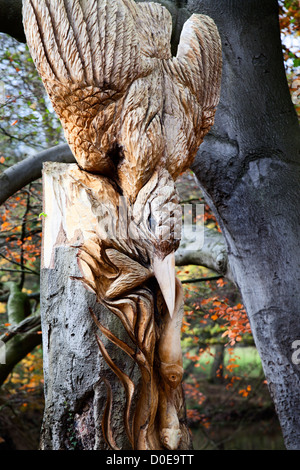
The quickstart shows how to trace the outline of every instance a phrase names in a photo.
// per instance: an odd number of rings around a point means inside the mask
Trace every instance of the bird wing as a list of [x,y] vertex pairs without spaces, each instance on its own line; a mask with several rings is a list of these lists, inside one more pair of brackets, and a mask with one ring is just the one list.
[[[199,146],[212,123],[219,96],[221,60],[221,47],[217,28],[211,19],[202,15],[194,15],[184,24],[176,57],[171,58],[170,45],[172,25],[170,13],[158,3],[136,3],[132,0],[23,0],[23,17],[25,33],[31,54],[54,108],[62,123],[66,138],[80,167],[86,170],[115,177],[117,166],[119,178],[124,179],[134,198],[140,188],[149,178],[164,153],[167,168],[174,178],[190,165]],[[161,67],[162,63],[165,73],[161,75]]]
[[[216,107],[219,101],[220,93],[222,62],[222,55],[221,42],[217,27],[212,19],[205,15],[193,14],[184,24],[181,34],[176,57],[165,62],[165,70],[176,84],[170,97],[173,106],[167,111],[166,129],[174,129],[177,134],[177,146],[169,148],[167,165],[172,176],[176,178],[178,174],[190,166],[197,150],[203,139],[213,124]],[[167,140],[171,142],[172,138]]]
[[136,19],[136,23],[141,41],[141,53],[148,57],[162,59],[172,58],[171,51],[172,18],[167,8],[158,3],[148,2],[135,4],[137,14]]
[[79,164],[87,170],[104,172],[112,167],[111,159],[106,154],[112,145],[114,120],[123,94],[130,83],[140,76],[147,73],[147,65],[140,53],[140,46],[134,18],[137,13],[133,2],[129,0],[55,0],[23,0],[23,22],[28,45],[35,64],[44,84],[54,108],[60,119],[64,128],[66,137]]
[[203,15],[193,14],[186,22],[183,27],[177,52],[176,60],[178,64],[185,76],[184,82],[187,83],[191,90],[195,95],[202,108],[204,119],[207,120],[215,113],[216,107],[219,101],[222,63],[222,57],[221,42],[217,27],[214,22],[210,17]]

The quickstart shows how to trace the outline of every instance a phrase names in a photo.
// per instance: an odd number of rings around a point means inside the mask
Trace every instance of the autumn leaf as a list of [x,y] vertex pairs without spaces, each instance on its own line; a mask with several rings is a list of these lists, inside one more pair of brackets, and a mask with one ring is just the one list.
[[1,225],[1,230],[10,229],[11,227],[11,226],[10,222],[6,221]]
[[5,303],[0,303],[0,314],[5,313],[6,313],[6,307]]
[[243,305],[239,303],[240,304],[238,304],[233,308],[238,309],[240,309],[238,310],[243,309]]

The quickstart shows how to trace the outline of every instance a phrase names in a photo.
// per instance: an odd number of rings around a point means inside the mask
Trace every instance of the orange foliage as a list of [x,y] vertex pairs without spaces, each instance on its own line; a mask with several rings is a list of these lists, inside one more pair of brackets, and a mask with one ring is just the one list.
[[26,188],[7,200],[5,204],[0,209],[0,233],[5,239],[5,245],[1,250],[1,259],[7,263],[1,266],[3,272],[12,268],[16,271],[18,264],[20,272],[23,268],[31,269],[35,269],[35,262],[40,258],[41,242],[41,224],[37,215],[41,209],[40,192],[31,188]]
[[229,343],[232,347],[236,342],[240,342],[242,339],[242,335],[246,333],[251,333],[251,329],[249,321],[245,310],[243,305],[239,303],[233,307],[229,306],[226,300],[222,301],[216,298],[217,299],[205,299],[210,302],[213,300],[212,306],[215,307],[209,310],[212,320],[221,320],[225,321],[223,324],[224,331],[222,337],[228,336]]
[[248,396],[251,391],[251,385],[249,385],[244,389],[239,390],[239,394],[240,394],[244,397],[248,397]]

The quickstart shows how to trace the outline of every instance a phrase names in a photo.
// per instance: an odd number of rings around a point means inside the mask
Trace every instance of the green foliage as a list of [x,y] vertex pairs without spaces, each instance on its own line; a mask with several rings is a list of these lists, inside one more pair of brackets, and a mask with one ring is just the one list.
[[[37,72],[26,45],[20,43],[5,34],[0,33],[0,167],[2,171],[32,153],[55,145],[64,141],[61,125],[56,115],[53,111],[41,80]],[[30,289],[39,289],[38,284],[35,280],[39,273],[39,264],[40,254],[42,201],[41,186],[41,181],[36,181],[20,191],[6,202],[0,209],[0,275],[3,288],[2,293],[6,292],[5,283],[10,280],[18,283],[21,288],[25,286]]]
[[66,400],[64,403],[66,412],[66,419],[65,417],[68,442],[65,444],[68,446],[68,450],[76,450],[77,446],[78,446],[78,442],[76,434],[74,427],[74,412],[70,409],[69,405]]
[[53,111],[40,78],[33,63],[26,45],[19,43],[5,34],[0,33],[0,73],[1,81],[0,114],[0,154],[5,160],[5,165],[10,165],[33,151],[41,150],[59,143],[63,141],[61,124]]
[[300,120],[300,15],[299,0],[279,0],[279,15],[283,52],[284,60],[287,76],[288,83],[291,93],[291,97]]

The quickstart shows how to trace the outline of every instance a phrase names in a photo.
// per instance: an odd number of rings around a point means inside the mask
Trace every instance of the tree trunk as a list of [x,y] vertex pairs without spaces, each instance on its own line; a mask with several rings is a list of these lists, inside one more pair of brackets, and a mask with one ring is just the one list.
[[227,243],[230,269],[239,288],[250,320],[252,331],[263,365],[270,392],[273,398],[288,449],[300,449],[300,370],[298,364],[293,363],[293,343],[300,338],[299,257],[299,195],[300,191],[299,158],[299,129],[296,114],[291,101],[283,66],[278,19],[278,6],[275,0],[260,2],[256,0],[246,1],[214,2],[208,1],[187,2],[187,6],[194,11],[208,14],[215,20],[222,38],[224,63],[220,105],[217,111],[214,127],[201,146],[193,167],[203,191],[219,222]]
[[[186,424],[184,401],[181,383],[182,375],[180,339],[180,332],[183,310],[182,294],[177,284],[178,293],[173,317],[159,315],[162,311],[159,293],[153,285],[156,305],[150,290],[151,279],[147,273],[148,284],[143,287],[141,277],[132,280],[127,274],[132,275],[137,264],[128,265],[125,274],[116,274],[105,261],[109,252],[112,258],[115,250],[98,252],[95,246],[95,233],[110,240],[114,230],[108,228],[109,220],[113,223],[116,219],[115,206],[110,206],[110,218],[101,219],[99,214],[108,203],[108,190],[104,190],[105,185],[109,187],[106,178],[88,175],[79,169],[77,165],[46,163],[43,171],[44,213],[41,300],[44,360],[45,396],[45,409],[41,441],[41,448],[45,450],[72,449],[90,450],[111,448],[115,450],[132,448],[137,449],[189,449],[191,445],[190,436]],[[104,265],[107,277],[115,283],[115,290],[121,285],[119,279],[126,276],[128,297],[118,289],[115,300],[107,296],[102,299],[87,291],[83,284],[91,288],[93,283],[87,283],[87,277],[94,268],[96,282],[104,289],[105,279],[98,274]],[[95,257],[82,268],[82,260],[89,261],[87,255],[92,253]],[[138,290],[128,282],[138,281]],[[125,392],[119,388],[117,376],[124,387]],[[154,324],[155,316],[159,317],[159,325]],[[95,252],[91,252],[92,242]],[[159,375],[156,367],[159,363]]]
[[[100,356],[96,338],[96,327],[89,312],[89,306],[103,323],[115,333],[122,337],[123,332],[116,318],[103,307],[95,302],[95,296],[86,290],[79,281],[70,277],[80,275],[76,260],[77,249],[59,242],[55,250],[55,268],[42,268],[41,277],[42,290],[41,301],[43,340],[45,395],[45,406],[41,436],[41,450],[108,450],[109,446],[105,442],[102,431],[102,419],[106,408],[107,394],[105,382],[100,380],[104,377],[112,383],[113,403],[112,429],[118,446],[124,449],[131,449],[125,432],[121,432],[124,401],[124,391]],[[137,373],[128,358],[121,354],[116,357],[116,350],[104,341],[105,346],[121,368],[132,377]]]
[[[106,387],[107,381],[112,385],[113,407],[111,423],[113,435],[117,446],[122,449],[130,449],[130,445],[123,428],[123,417],[125,397],[122,387],[101,356],[97,344],[96,333],[99,332],[89,310],[91,309],[103,325],[124,341],[129,341],[118,318],[97,302],[95,295],[87,290],[79,280],[82,274],[79,270],[77,255],[84,236],[82,233],[83,227],[88,231],[95,220],[82,200],[80,206],[85,208],[78,219],[74,213],[66,211],[65,200],[72,201],[71,192],[67,192],[71,182],[64,177],[69,165],[48,163],[44,172],[44,210],[46,215],[43,230],[43,248],[41,278],[41,310],[43,337],[44,372],[45,388],[45,407],[40,446],[42,450],[109,450],[102,431],[102,418],[108,412],[107,403],[108,393]],[[126,355],[101,335],[102,340],[109,355],[132,380],[139,380],[138,370]],[[73,238],[66,228],[66,221],[69,216]],[[87,217],[83,225],[82,220],[84,212]],[[80,197],[76,202],[80,205]]]
[[216,344],[215,348],[214,357],[210,372],[210,381],[213,383],[217,383],[215,384],[222,382],[224,378],[224,373],[223,375],[224,369],[224,358],[225,348],[224,344],[220,343],[221,344]]
[[0,31],[8,34],[15,38],[21,42],[26,42],[25,36],[22,23],[22,0],[0,0]]

